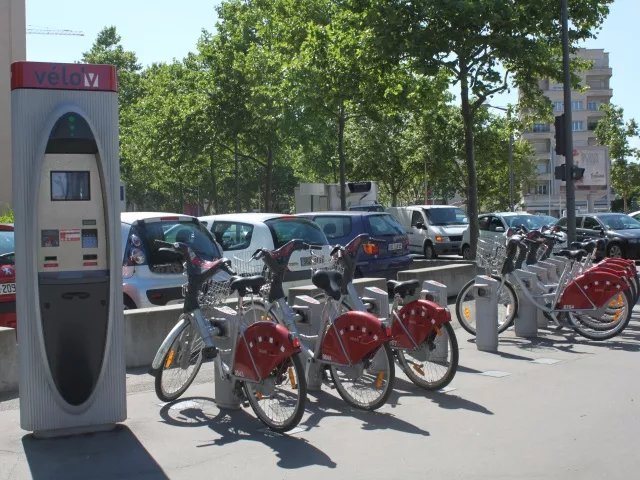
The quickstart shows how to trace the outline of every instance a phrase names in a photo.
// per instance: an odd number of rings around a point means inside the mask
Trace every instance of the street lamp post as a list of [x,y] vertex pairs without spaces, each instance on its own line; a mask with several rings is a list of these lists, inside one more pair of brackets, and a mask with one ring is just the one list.
[[507,112],[507,118],[509,126],[509,210],[514,212],[514,180],[513,139],[513,134],[510,123],[511,117],[511,108],[500,107],[498,106],[486,105],[490,108],[492,108]]

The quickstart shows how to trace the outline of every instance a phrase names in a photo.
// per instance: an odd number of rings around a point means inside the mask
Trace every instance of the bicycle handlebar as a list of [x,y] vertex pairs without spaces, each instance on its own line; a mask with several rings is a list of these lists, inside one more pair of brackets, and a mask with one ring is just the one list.
[[[162,246],[159,250],[171,251],[181,256],[186,263],[187,267],[187,275],[195,273],[192,270],[193,266],[190,261],[190,257],[189,253],[192,249],[186,244],[182,242],[176,242],[172,243],[156,239],[154,243]],[[235,275],[236,273],[231,266],[231,261],[223,257],[220,260],[220,263],[216,266],[230,275]]]

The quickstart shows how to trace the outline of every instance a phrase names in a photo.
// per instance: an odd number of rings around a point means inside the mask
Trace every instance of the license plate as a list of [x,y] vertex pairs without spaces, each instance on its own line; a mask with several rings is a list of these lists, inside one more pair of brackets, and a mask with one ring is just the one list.
[[388,251],[402,250],[402,243],[393,243],[388,245]]
[[300,265],[303,267],[307,266],[311,266],[313,264],[320,264],[324,263],[324,257],[313,257],[309,256],[311,257],[301,257],[300,260]]
[[0,284],[0,295],[14,295],[16,292],[16,287],[15,283],[2,283],[4,284]]

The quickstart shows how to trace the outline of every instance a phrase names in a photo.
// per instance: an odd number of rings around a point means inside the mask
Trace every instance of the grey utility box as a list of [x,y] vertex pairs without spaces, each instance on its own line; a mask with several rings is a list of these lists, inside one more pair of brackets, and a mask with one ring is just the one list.
[[126,419],[126,387],[122,293],[122,252],[120,226],[120,186],[118,132],[118,98],[115,66],[95,65],[16,62],[11,67],[13,205],[15,214],[15,227],[20,406],[21,427],[39,436],[55,436],[107,429]]

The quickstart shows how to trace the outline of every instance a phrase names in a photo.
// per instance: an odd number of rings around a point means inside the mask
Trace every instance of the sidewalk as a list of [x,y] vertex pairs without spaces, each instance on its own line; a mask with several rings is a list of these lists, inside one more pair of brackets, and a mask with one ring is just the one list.
[[459,371],[448,393],[424,393],[399,374],[389,405],[375,413],[353,411],[328,387],[320,395],[311,395],[300,431],[284,437],[266,431],[250,410],[228,413],[218,410],[212,400],[213,390],[211,368],[199,374],[200,383],[191,387],[186,398],[173,405],[163,405],[155,396],[150,376],[142,374],[129,374],[128,420],[114,432],[39,442],[19,428],[19,414],[15,400],[0,404],[0,479],[195,479],[206,478],[247,480],[251,475],[266,479],[303,478],[307,480],[393,478],[422,479],[626,479],[637,478],[640,464],[638,433],[640,429],[640,309],[636,307],[635,318],[621,337],[601,344],[545,331],[534,341],[516,339],[510,331],[501,338],[499,354],[479,353],[470,337],[461,328],[456,330],[461,349]]

